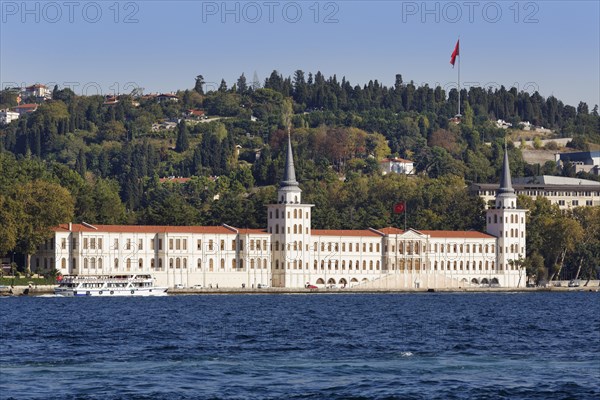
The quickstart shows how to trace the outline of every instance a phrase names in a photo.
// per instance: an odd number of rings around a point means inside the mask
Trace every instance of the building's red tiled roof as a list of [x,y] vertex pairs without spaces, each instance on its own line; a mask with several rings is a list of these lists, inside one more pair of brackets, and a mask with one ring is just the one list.
[[409,163],[415,163],[412,161],[400,158],[386,158],[381,161],[379,162],[381,163],[388,162],[392,162]]
[[242,229],[237,229],[240,234],[266,234],[268,233],[266,229],[258,229],[244,228]]
[[418,232],[428,235],[433,238],[467,238],[471,239],[478,238],[476,239],[483,238],[495,238],[494,236],[484,233],[476,231],[456,231],[434,230],[419,230]]
[[24,104],[13,107],[13,109],[37,109],[37,108],[39,105],[35,103],[31,103],[27,104]]
[[[192,233],[223,234],[234,234],[236,233],[232,230],[223,226],[161,226],[139,225],[93,225],[97,230],[82,224],[72,224],[70,232],[85,232],[134,233]],[[53,229],[56,231],[69,231],[69,224],[62,224]]]
[[376,232],[371,230],[317,230],[313,229],[310,233],[314,236],[352,236],[356,237],[359,236],[378,237],[382,236]]
[[190,115],[199,116],[204,116],[205,112],[204,110],[188,110],[188,112]]

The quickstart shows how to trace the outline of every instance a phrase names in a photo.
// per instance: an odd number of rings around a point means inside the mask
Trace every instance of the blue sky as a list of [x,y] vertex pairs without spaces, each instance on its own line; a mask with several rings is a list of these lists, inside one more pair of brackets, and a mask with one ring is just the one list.
[[223,77],[231,86],[243,72],[250,82],[255,72],[262,81],[275,69],[289,77],[296,69],[347,78],[353,84],[364,84],[375,78],[386,85],[393,85],[395,73],[401,73],[405,81],[451,88],[456,83],[456,72],[448,62],[458,36],[461,40],[461,80],[464,85],[516,87],[529,92],[537,89],[544,96],[554,95],[568,104],[576,105],[582,99],[592,106],[600,103],[600,1],[528,1],[467,1],[445,2],[399,1],[262,1],[251,2],[193,1],[85,1],[27,2],[2,0],[0,6],[0,81],[3,87],[37,82],[71,87],[79,94],[129,92],[136,84],[147,92],[167,92],[193,87],[194,77],[199,74],[216,86]]

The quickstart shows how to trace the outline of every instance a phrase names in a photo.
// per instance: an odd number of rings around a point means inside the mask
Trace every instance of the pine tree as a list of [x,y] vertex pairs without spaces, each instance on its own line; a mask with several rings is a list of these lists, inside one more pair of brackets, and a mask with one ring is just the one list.
[[184,120],[182,120],[178,125],[178,133],[175,150],[180,153],[186,151],[189,147],[189,138],[186,124]]

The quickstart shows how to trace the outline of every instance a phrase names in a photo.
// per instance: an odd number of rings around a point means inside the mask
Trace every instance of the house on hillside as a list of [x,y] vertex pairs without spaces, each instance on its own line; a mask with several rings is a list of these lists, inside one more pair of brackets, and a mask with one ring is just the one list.
[[35,84],[25,88],[22,92],[24,97],[34,97],[39,99],[48,100],[52,98],[52,92],[48,88],[48,87],[42,84]]
[[22,104],[12,108],[13,111],[19,114],[19,116],[26,114],[28,114],[34,112],[38,109],[39,105],[34,103],[31,103],[27,104]]
[[382,174],[385,175],[389,173],[403,174],[410,175],[415,175],[414,163],[413,161],[407,160],[400,158],[386,158],[379,162],[379,164],[382,170]]
[[600,175],[600,151],[588,151],[584,152],[560,153],[555,154],[557,165],[562,169],[568,162],[575,166],[575,172],[585,172]]
[[172,94],[158,94],[160,95],[156,96],[156,100],[161,103],[164,102],[170,102],[168,101],[175,102],[179,102],[179,98],[176,95]]
[[18,119],[20,114],[18,112],[12,111],[9,109],[3,109],[5,110],[0,110],[0,124],[8,124],[12,122],[13,121]]

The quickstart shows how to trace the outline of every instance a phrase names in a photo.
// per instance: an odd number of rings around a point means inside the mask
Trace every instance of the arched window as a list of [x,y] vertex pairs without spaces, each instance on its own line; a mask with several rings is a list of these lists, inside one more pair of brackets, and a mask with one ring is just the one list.
[[88,269],[88,259],[86,258],[84,258],[84,262],[83,265],[84,269]]
[[187,267],[187,258],[184,257],[183,260],[183,268],[186,269]]
[[317,260],[314,260],[314,270],[317,270],[318,266],[318,264]]
[[[127,271],[129,271],[131,270],[131,260],[129,257],[127,260],[127,267],[126,265]],[[171,260],[172,262],[172,259]]]
[[158,266],[159,270],[162,270],[163,266],[163,262],[162,258],[159,258],[158,262]]
[[297,231],[297,226],[298,225],[294,224],[293,229],[293,233],[295,234],[299,233]]
[[209,270],[210,272],[214,271],[214,260],[211,258],[209,261]]
[[139,258],[138,262],[138,266],[141,270],[143,267],[143,259],[141,258]]
[[232,269],[235,270],[237,266],[237,261],[236,259],[232,259]]
[[296,208],[295,210],[294,208],[293,214],[294,218],[297,218],[298,217],[297,212]]
[[331,270],[331,260],[329,260],[328,263],[328,270]]
[[344,260],[342,260],[342,266],[341,264],[342,270],[344,270],[346,269],[346,261]]
[[118,269],[119,265],[119,261],[118,258],[115,258],[114,261],[114,269]]
[[348,265],[348,269],[351,270],[352,270],[352,260],[350,260]]
[[63,258],[61,260],[61,268],[64,269],[66,268],[66,260],[67,259]]
[[380,263],[379,259],[376,263],[376,270],[379,270],[380,268]]
[[151,260],[151,265],[150,263],[151,269],[155,269],[155,260],[153,257]]
[[254,259],[251,259],[250,262],[250,269],[254,269],[255,267],[255,263]]
[[180,269],[181,267],[181,260],[178,256],[176,259],[176,269]]
[[95,258],[91,258],[90,261],[90,265],[92,269],[95,269],[96,267],[96,260]]
[[335,270],[338,270],[339,268],[339,262],[337,259],[335,262]]
[[321,263],[321,270],[324,270],[324,260],[322,260]]
[[366,260],[364,260],[363,263],[363,270],[366,270]]
[[275,269],[279,269],[279,260],[276,260],[275,265]]
[[438,263],[436,260],[434,263],[434,270],[437,270],[438,268]]
[[220,263],[220,268],[223,269],[225,268],[225,262],[224,258],[221,258]]
[[298,234],[299,232],[301,235],[302,231],[302,224],[299,224]]
[[101,269],[103,268],[103,260],[102,258],[98,258],[98,268]]
[[298,197],[296,194],[295,199],[295,203],[298,203]]

